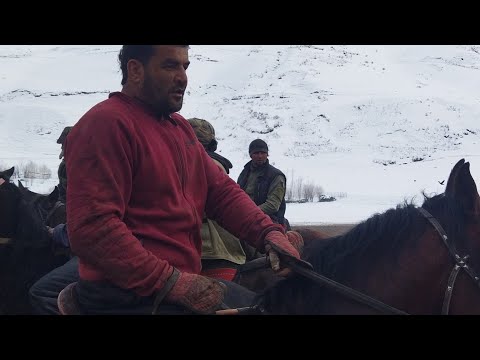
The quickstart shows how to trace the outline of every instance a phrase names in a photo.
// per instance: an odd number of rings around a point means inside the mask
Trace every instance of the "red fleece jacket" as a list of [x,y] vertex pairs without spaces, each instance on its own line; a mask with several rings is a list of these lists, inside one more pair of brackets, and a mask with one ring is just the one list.
[[140,102],[121,93],[112,93],[109,98],[90,109],[75,125],[67,139],[65,155],[68,176],[67,199],[67,222],[72,251],[79,256],[79,273],[83,280],[108,280],[120,287],[133,290],[141,296],[147,296],[162,288],[175,267],[182,271],[199,274],[201,267],[201,244],[200,229],[204,208],[209,218],[215,219],[230,232],[253,245],[262,248],[264,236],[271,230],[283,231],[280,225],[274,224],[253,202],[238,185],[213,163],[196,137],[189,123],[179,113],[160,119],[153,114]]

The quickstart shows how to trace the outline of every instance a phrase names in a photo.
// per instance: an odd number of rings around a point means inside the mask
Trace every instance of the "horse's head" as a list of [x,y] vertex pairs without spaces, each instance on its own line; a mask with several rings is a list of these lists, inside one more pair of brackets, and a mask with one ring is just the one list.
[[23,198],[27,203],[31,204],[34,209],[39,215],[45,226],[54,227],[59,224],[66,222],[66,214],[65,205],[59,201],[59,191],[57,186],[51,193],[46,195],[33,192],[24,187],[22,183],[18,180],[18,186]]
[[14,184],[9,182],[10,178],[13,173],[14,168],[12,167],[11,169],[0,172],[0,238],[11,238],[15,233],[17,226],[17,217],[18,205],[21,198],[21,195],[18,188]]
[[0,171],[0,179],[2,179],[7,182],[9,182],[12,175],[13,175],[14,171],[14,167],[11,168],[3,171]]
[[[475,182],[470,171],[470,164],[462,158],[453,168],[450,174],[444,194],[432,198],[424,203],[423,208],[427,209],[439,222],[443,226],[445,243],[444,250],[450,254],[449,262],[445,266],[450,278],[448,283],[444,283],[444,289],[451,286],[452,292],[445,291],[444,311],[455,314],[464,313],[480,313],[480,288],[479,284],[480,270],[480,199]],[[451,278],[456,275],[458,270],[458,276],[455,280]],[[437,229],[437,233],[442,231]]]

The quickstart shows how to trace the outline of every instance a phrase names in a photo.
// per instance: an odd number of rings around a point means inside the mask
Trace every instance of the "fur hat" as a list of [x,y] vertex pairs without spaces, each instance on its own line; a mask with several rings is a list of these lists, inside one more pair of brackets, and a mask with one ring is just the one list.
[[253,153],[261,151],[264,152],[268,153],[268,146],[265,141],[264,141],[260,139],[256,139],[251,142],[249,146],[249,153],[250,155]]
[[[208,150],[215,151],[217,143],[215,137],[215,132],[214,128],[207,120],[196,118],[192,118],[188,120],[192,127],[198,139],[203,146]],[[214,145],[215,149],[209,149]]]

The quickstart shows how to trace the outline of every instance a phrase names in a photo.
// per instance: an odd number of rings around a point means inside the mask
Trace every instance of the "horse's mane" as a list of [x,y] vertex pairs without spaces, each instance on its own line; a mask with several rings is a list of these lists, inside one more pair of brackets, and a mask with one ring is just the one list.
[[413,204],[405,202],[380,214],[375,214],[366,220],[360,223],[345,234],[334,237],[327,241],[313,241],[308,244],[304,251],[305,260],[311,263],[316,271],[334,279],[341,280],[349,270],[354,259],[361,257],[365,263],[369,263],[382,256],[395,254],[404,241],[414,232],[415,239],[421,235],[421,226],[415,226],[415,221],[418,217],[418,213]]
[[[431,226],[420,214],[413,202],[406,201],[382,213],[374,215],[359,224],[343,235],[333,237],[327,240],[318,240],[310,241],[306,246],[303,253],[304,260],[310,262],[316,272],[341,283],[346,283],[349,277],[377,264],[379,260],[387,258],[392,263],[396,261],[401,249],[411,248],[415,247],[425,230],[427,226]],[[460,205],[450,198],[441,194],[429,198],[424,192],[424,202],[422,206],[441,222],[449,236],[457,240],[463,238],[463,229],[467,217],[460,210]],[[271,288],[266,290],[260,297],[256,299],[256,303],[275,307],[282,306],[286,299],[293,302],[294,297],[309,288],[308,280],[298,275],[294,275],[287,279],[280,281]],[[313,308],[320,306],[321,293],[319,296],[304,296]],[[360,269],[361,264],[365,269]]]
[[[366,264],[376,262],[379,258],[387,256],[393,261],[399,253],[399,248],[414,247],[425,229],[426,223],[420,215],[416,207],[412,202],[406,201],[396,207],[379,214],[375,214],[359,224],[343,235],[337,236],[325,241],[311,241],[304,250],[304,258],[313,265],[315,270],[329,277],[340,280],[350,271],[352,261],[359,259]],[[449,229],[445,229],[450,235],[459,238],[459,234],[462,230],[465,219],[456,203],[442,194],[430,197],[423,193],[424,199],[423,207],[439,219],[442,218]]]

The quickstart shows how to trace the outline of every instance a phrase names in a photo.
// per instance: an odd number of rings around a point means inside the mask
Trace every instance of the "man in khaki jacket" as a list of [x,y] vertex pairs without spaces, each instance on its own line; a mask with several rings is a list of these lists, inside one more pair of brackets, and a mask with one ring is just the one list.
[[[214,221],[204,216],[201,232],[202,242],[202,275],[215,278],[219,278],[232,281],[239,266],[245,263],[246,256],[238,238],[237,238]],[[198,139],[214,162],[227,174],[232,166],[229,160],[215,152],[217,148],[217,141],[215,138],[215,131],[212,125],[206,120],[195,118],[188,120],[192,126]]]

